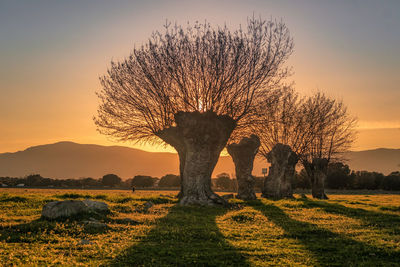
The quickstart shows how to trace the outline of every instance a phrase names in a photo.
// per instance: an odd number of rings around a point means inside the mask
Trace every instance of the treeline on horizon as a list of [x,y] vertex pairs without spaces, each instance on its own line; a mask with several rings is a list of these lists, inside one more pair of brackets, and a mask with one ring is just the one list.
[[[45,178],[38,174],[32,174],[25,177],[0,177],[0,184],[3,188],[10,187],[46,187],[69,188],[121,188],[125,189],[138,188],[180,188],[180,178],[178,175],[170,174],[165,175],[160,178],[143,175],[137,175],[132,178],[124,180],[114,174],[107,174],[102,177],[97,179],[89,177],[76,179],[61,179]],[[356,171],[350,170],[349,166],[340,162],[329,163],[326,185],[327,189],[352,190],[382,190],[395,191],[400,190],[400,171],[393,172],[386,176],[380,172],[360,171]],[[235,178],[231,178],[229,174],[225,173],[219,173],[217,177],[212,179],[212,188],[219,190],[232,191],[237,192],[237,182]],[[302,169],[296,173],[292,182],[292,186],[296,189],[311,189],[310,180],[305,170]],[[264,177],[255,177],[255,189],[261,192],[264,182]]]

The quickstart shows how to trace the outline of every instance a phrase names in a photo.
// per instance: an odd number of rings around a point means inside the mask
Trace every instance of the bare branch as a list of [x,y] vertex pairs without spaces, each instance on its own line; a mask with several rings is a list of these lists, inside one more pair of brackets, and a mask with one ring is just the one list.
[[250,120],[264,97],[290,73],[283,65],[293,50],[293,42],[285,23],[252,18],[248,20],[247,31],[240,29],[233,32],[226,27],[214,28],[207,23],[198,23],[184,27],[167,23],[163,32],[154,32],[148,43],[139,48],[135,48],[130,56],[120,63],[112,62],[107,74],[100,78],[102,88],[98,95],[100,102],[98,113],[94,120],[100,132],[124,141],[129,140],[137,142],[157,141],[157,133],[174,125],[174,114],[180,111],[189,112],[197,111],[202,113],[211,111],[219,115],[227,115],[236,121],[239,127]]

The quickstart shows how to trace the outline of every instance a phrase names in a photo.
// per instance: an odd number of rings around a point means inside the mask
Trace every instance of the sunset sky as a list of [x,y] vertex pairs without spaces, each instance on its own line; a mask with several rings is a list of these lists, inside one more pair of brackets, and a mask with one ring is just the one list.
[[[22,150],[30,146],[65,141],[111,145],[131,145],[127,143],[116,143],[97,133],[92,118],[96,113],[98,102],[95,93],[100,87],[98,77],[106,72],[111,60],[118,60],[128,56],[133,47],[143,44],[154,30],[161,30],[166,20],[182,23],[208,20],[212,24],[226,24],[233,29],[246,24],[246,19],[253,14],[267,18],[283,19],[290,30],[295,42],[295,50],[289,62],[295,72],[291,78],[300,92],[306,94],[322,90],[335,97],[341,98],[348,105],[350,112],[359,118],[359,136],[352,150],[372,149],[381,147],[400,148],[400,1],[374,1],[370,0],[350,1],[264,1],[199,1],[54,1],[24,1],[2,0],[0,4],[0,153]],[[151,151],[163,151],[162,147],[132,146]]]

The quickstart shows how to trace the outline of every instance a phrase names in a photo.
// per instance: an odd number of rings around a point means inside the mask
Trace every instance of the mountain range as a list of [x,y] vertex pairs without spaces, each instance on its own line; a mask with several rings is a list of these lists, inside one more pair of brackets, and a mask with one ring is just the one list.
[[[178,159],[177,154],[164,152],[149,152],[137,149],[121,146],[106,146],[90,144],[79,144],[71,142],[60,142],[53,144],[49,144],[31,147],[25,150],[12,153],[0,153],[0,176],[22,177],[31,174],[39,174],[44,177],[55,178],[70,178],[89,177],[98,178],[108,173],[114,173],[125,179],[139,174],[160,177],[169,173],[178,174]],[[387,174],[391,172],[400,170],[400,149],[386,149],[382,148],[380,149],[350,152],[346,156],[347,162],[352,170],[364,170],[381,172]],[[229,156],[221,156],[214,171],[213,176],[223,172],[234,174],[234,164]],[[256,158],[252,175],[261,176],[261,169],[267,167],[268,163],[263,158]]]

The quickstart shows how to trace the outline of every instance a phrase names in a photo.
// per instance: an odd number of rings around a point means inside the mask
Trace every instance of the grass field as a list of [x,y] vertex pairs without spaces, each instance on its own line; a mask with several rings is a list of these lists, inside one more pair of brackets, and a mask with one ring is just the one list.
[[[73,266],[84,265],[95,266],[104,265],[123,266],[130,265],[161,266],[165,265],[194,266],[274,266],[278,265],[293,266],[400,266],[400,195],[348,195],[342,194],[330,195],[330,200],[322,201],[303,199],[296,195],[296,199],[275,201],[263,199],[247,202],[233,199],[229,201],[235,204],[231,209],[223,208],[182,207],[176,205],[175,192],[169,191],[140,191],[133,194],[127,191],[109,190],[80,190],[0,189],[0,265],[64,265]],[[40,215],[42,206],[49,201],[68,199],[80,199],[89,198],[106,202],[111,206],[112,213],[99,219],[107,224],[107,228],[96,230],[86,228],[82,221],[68,221],[60,222],[41,220]],[[156,204],[146,211],[143,206],[148,200]],[[138,223],[129,223],[123,218],[131,218]]]

